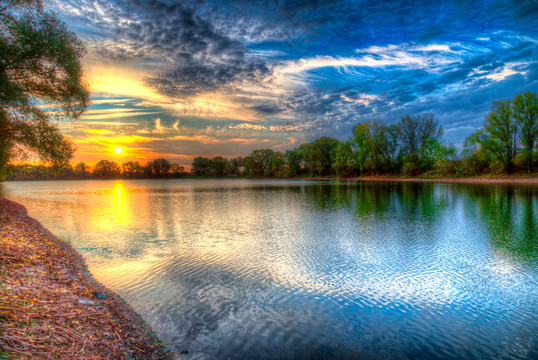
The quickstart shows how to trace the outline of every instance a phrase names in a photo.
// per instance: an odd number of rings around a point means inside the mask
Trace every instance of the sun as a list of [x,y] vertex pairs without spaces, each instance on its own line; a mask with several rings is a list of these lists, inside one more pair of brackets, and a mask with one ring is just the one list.
[[120,147],[116,147],[114,150],[115,153],[120,154],[122,153],[122,148]]

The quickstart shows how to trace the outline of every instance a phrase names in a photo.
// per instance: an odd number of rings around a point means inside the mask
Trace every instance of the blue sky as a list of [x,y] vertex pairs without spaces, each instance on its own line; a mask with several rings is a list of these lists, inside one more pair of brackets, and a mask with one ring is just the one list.
[[[50,5],[77,35],[87,43],[88,52],[84,61],[87,80],[92,91],[93,104],[86,115],[77,122],[63,123],[62,130],[73,138],[79,149],[75,160],[91,161],[118,156],[117,161],[136,159],[142,161],[161,156],[187,166],[195,156],[246,156],[254,149],[267,148],[282,151],[324,135],[346,140],[355,124],[376,119],[392,125],[405,115],[432,112],[444,127],[444,141],[460,147],[466,137],[481,127],[493,101],[511,98],[520,92],[538,90],[538,1],[198,1],[54,0]],[[111,152],[116,145],[125,148],[121,156]]]

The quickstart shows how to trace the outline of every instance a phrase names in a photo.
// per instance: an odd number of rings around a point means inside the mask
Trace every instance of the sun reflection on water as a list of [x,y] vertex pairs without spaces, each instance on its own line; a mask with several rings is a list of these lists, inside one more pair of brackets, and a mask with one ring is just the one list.
[[125,203],[125,199],[123,195],[124,190],[124,186],[122,181],[117,181],[114,185],[115,201],[115,205],[117,216],[118,219],[122,219],[126,216],[124,216]]

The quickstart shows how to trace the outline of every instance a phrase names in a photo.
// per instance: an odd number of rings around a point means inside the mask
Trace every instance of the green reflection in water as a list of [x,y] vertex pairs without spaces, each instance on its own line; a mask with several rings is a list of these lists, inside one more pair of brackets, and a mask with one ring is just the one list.
[[[507,251],[516,257],[534,261],[538,261],[538,187],[531,185],[466,184],[443,184],[411,182],[332,182],[299,187],[288,188],[288,191],[305,193],[317,208],[323,210],[354,209],[359,219],[382,219],[388,216],[398,216],[404,225],[418,222],[434,226],[443,213],[456,207],[460,203],[464,203],[465,215],[476,222],[477,231],[485,231],[488,240],[495,249]],[[453,226],[457,227],[458,223],[454,222]]]
[[486,185],[478,185],[474,186],[464,186],[466,215],[480,220],[487,233],[489,241],[496,249],[505,250],[516,256],[535,262],[538,260],[538,208],[537,204],[538,194],[538,188],[532,186]]

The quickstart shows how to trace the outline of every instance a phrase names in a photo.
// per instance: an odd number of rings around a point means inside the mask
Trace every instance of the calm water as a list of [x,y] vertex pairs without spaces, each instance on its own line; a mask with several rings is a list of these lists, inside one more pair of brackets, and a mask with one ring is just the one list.
[[219,180],[163,180],[159,181],[84,181],[14,182],[3,184],[2,195],[21,203],[52,232],[73,244],[86,258],[91,272],[103,283],[121,294],[175,351],[189,350],[188,359],[538,359],[538,187],[527,186],[399,183]]

